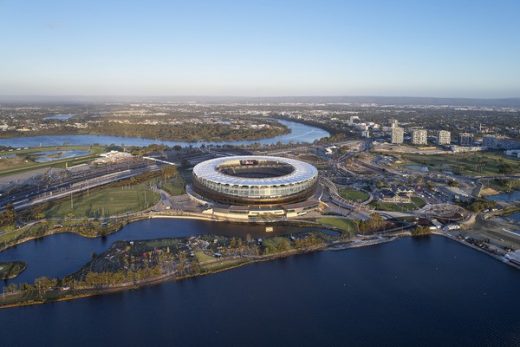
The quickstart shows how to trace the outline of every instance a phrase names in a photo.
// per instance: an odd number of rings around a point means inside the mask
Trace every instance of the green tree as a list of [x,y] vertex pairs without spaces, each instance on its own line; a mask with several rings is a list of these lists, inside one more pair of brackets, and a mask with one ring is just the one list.
[[4,226],[5,225],[10,225],[15,223],[16,219],[16,213],[13,205],[11,204],[7,204],[5,210],[1,215],[0,213],[0,225]]

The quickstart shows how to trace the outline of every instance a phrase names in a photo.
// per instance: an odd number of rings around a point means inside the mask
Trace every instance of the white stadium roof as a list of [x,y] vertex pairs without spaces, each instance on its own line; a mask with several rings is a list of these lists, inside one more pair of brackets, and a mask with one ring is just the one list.
[[[274,186],[294,184],[304,182],[315,178],[318,174],[317,168],[307,163],[297,160],[279,157],[269,156],[230,156],[208,160],[198,164],[193,169],[193,173],[198,177],[221,184],[248,186]],[[248,178],[232,176],[228,175],[217,170],[219,166],[227,162],[239,160],[248,160],[269,161],[288,164],[295,169],[289,174],[277,177],[263,178]]]

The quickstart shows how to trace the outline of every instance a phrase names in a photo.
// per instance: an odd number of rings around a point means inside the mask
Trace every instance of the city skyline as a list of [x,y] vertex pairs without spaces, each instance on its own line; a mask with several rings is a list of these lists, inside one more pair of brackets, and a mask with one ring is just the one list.
[[138,95],[145,96],[168,95],[248,96],[353,95],[486,98],[520,97],[520,67],[516,60],[520,53],[520,42],[516,39],[520,26],[515,17],[520,7],[517,2],[461,1],[454,4],[445,0],[427,4],[404,1],[388,4],[377,1],[363,2],[282,2],[266,1],[243,4],[228,1],[213,3],[208,1],[184,2],[154,1],[146,4],[137,2],[69,3],[64,1],[28,2],[2,1],[0,5],[0,24],[6,49],[0,57],[0,95]]

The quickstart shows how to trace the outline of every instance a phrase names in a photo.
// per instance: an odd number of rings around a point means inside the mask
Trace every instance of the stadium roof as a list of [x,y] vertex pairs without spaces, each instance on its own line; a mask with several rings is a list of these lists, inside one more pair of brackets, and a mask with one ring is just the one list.
[[[193,173],[198,177],[222,184],[251,186],[286,185],[304,182],[315,178],[318,174],[317,168],[307,163],[297,160],[279,157],[269,156],[231,156],[208,160],[198,164],[193,169]],[[220,165],[230,161],[239,161],[242,160],[248,160],[269,161],[288,164],[295,169],[289,174],[277,177],[261,178],[248,178],[231,176],[216,170]]]

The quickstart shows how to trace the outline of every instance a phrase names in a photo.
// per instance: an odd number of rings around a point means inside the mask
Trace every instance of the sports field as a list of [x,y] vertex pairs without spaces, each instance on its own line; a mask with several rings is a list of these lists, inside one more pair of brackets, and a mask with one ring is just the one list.
[[361,202],[365,201],[369,198],[369,194],[363,191],[358,190],[350,188],[340,188],[338,191],[340,196],[345,199],[356,202]]
[[109,187],[74,195],[70,198],[58,201],[49,208],[45,213],[47,218],[54,218],[71,217],[75,218],[90,217],[99,217],[110,216],[139,211],[149,208],[159,201],[160,195],[149,188],[149,182],[145,182],[134,186]]
[[399,203],[387,202],[379,201],[369,204],[376,209],[382,211],[406,212],[414,211],[421,208],[425,206],[426,202],[422,199],[418,197],[411,197],[412,203]]

